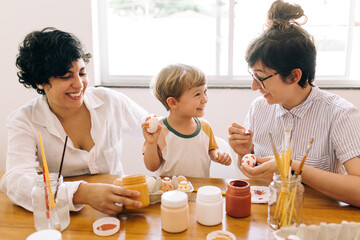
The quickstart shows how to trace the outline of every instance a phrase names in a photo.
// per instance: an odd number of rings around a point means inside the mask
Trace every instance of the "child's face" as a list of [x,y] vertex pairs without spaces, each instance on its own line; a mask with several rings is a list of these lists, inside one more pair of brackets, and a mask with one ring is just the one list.
[[185,115],[191,117],[202,117],[204,114],[206,104],[208,100],[207,91],[207,86],[205,85],[201,85],[203,86],[196,87],[189,89],[186,90],[181,96],[177,102],[178,108],[177,106],[177,111],[181,112],[182,115]]

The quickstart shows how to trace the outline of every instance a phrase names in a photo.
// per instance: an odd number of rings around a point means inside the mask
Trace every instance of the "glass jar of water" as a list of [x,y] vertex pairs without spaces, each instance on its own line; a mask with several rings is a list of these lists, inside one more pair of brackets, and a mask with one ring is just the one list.
[[[70,217],[68,203],[68,198],[66,185],[64,184],[62,175],[58,180],[57,174],[53,173],[49,173],[50,184],[44,182],[44,177],[42,174],[37,176],[35,180],[35,185],[32,190],[31,196],[32,196],[33,213],[34,217],[34,222],[36,230],[49,229],[56,229],[62,231],[67,228],[70,222]],[[51,203],[51,193],[55,203],[53,206]],[[51,183],[51,192],[50,190],[50,186]]]

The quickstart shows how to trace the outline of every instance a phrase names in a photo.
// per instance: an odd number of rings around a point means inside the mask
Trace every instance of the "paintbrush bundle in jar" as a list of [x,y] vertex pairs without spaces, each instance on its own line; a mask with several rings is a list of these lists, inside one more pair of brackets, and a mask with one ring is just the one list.
[[272,228],[276,229],[293,224],[299,224],[301,221],[301,212],[303,201],[303,193],[304,189],[301,183],[301,178],[299,175],[308,153],[314,138],[312,138],[300,165],[299,169],[294,177],[291,173],[291,159],[293,144],[293,137],[289,128],[286,128],[284,134],[284,149],[282,152],[280,157],[273,140],[271,134],[269,134],[274,153],[275,158],[278,168],[278,172],[274,174],[273,180],[269,187],[270,189],[270,194],[268,212],[268,222]]

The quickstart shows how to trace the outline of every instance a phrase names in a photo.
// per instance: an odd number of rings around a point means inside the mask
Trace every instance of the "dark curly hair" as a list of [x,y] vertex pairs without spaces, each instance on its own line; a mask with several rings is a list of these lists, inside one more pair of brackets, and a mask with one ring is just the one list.
[[50,77],[62,76],[67,73],[73,62],[79,59],[83,59],[85,63],[88,63],[91,57],[91,54],[85,52],[81,43],[73,34],[61,31],[51,27],[47,27],[40,31],[34,31],[28,34],[20,45],[19,48],[19,53],[16,59],[16,67],[20,70],[17,74],[20,83],[21,83],[27,88],[35,88],[39,94],[45,94],[44,90],[37,88],[37,84],[48,84]]
[[302,77],[298,83],[303,89],[308,85],[313,86],[312,82],[314,81],[316,62],[316,49],[313,38],[307,31],[302,28],[300,23],[295,20],[303,17],[307,20],[302,8],[298,5],[285,2],[281,0],[276,0],[271,6],[268,12],[266,28],[264,33],[250,43],[246,53],[246,60],[250,68],[260,59],[263,65],[274,70],[284,77],[290,75],[292,70],[298,68],[302,70]]

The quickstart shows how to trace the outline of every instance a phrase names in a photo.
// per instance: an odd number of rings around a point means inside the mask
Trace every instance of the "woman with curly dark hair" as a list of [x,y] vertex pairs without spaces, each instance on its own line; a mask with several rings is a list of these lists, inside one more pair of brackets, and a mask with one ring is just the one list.
[[[284,141],[284,128],[290,128],[293,134],[292,164],[291,169],[297,171],[310,139],[314,136],[314,141],[302,171],[302,179],[304,183],[332,198],[360,207],[360,112],[354,105],[334,94],[322,90],[314,85],[316,58],[316,50],[313,38],[306,30],[302,28],[299,19],[306,17],[301,6],[277,0],[271,6],[268,12],[268,21],[264,33],[250,43],[246,53],[246,58],[253,81],[251,90],[258,91],[263,95],[253,101],[247,116],[244,127],[234,122],[229,129],[229,143],[238,155],[239,161],[246,153],[254,153],[258,158],[259,166],[252,168],[244,166],[239,166],[243,173],[251,179],[270,180],[277,168],[269,135],[271,132],[275,143],[279,151]],[[244,133],[249,129],[249,134]]]
[[[52,28],[46,28],[40,31],[35,31],[28,34],[20,46],[16,64],[20,71],[18,72],[19,82],[28,88],[34,88],[41,95],[8,116],[8,146],[5,175],[1,179],[1,189],[8,195],[12,202],[32,211],[31,196],[31,190],[34,184],[34,180],[43,165],[38,136],[39,131],[42,136],[49,172],[58,172],[65,139],[69,136],[62,173],[63,176],[74,176],[78,175],[107,173],[123,175],[124,173],[121,161],[122,145],[122,137],[124,133],[142,137],[141,124],[147,116],[147,112],[130,99],[121,93],[109,89],[88,87],[88,78],[86,70],[86,65],[92,56],[85,51],[79,40],[72,34]],[[95,184],[79,181],[75,182],[66,182],[69,199],[69,209],[74,211],[80,210],[83,204],[87,204],[100,211],[110,214],[115,214],[122,211],[124,205],[131,205],[139,208],[141,203],[130,198],[137,198],[139,193],[116,186],[105,184]]]

